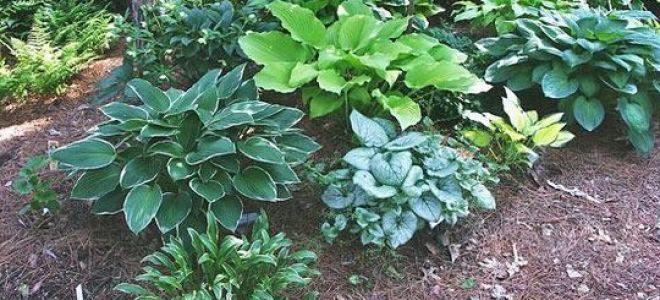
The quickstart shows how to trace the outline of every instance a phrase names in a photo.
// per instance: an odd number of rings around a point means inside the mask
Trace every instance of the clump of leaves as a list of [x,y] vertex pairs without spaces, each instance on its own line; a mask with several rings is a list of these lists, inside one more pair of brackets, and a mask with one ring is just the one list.
[[51,1],[48,0],[0,0],[0,28],[0,40],[8,40],[12,38],[26,39],[30,32],[32,25],[34,14]]
[[[392,1],[386,0],[374,0],[360,1],[354,0],[347,3],[359,3],[367,6],[380,18],[384,20],[409,16],[413,16],[413,25],[418,28],[422,29],[428,27],[428,22],[427,18],[444,11],[442,7],[438,5],[431,0],[416,0],[408,1],[396,0]],[[313,11],[316,16],[325,24],[330,24],[337,20],[336,14],[338,9],[343,9],[341,5],[345,0],[323,0],[317,1],[295,0],[287,0],[285,1],[296,4]]]
[[219,1],[156,1],[141,7],[144,21],[139,23],[127,21],[123,18],[117,19],[118,34],[126,36],[128,42],[126,54],[134,64],[133,68],[137,71],[137,75],[153,83],[174,83],[182,79],[194,82],[208,71],[215,68],[234,67],[246,61],[237,44],[238,38],[248,31],[259,31],[272,29],[277,25],[260,20],[263,4],[253,1],[235,6],[230,0]]
[[447,145],[447,138],[436,133],[406,132],[397,136],[392,123],[382,119],[370,119],[354,110],[351,115],[351,126],[362,146],[347,152],[343,159],[350,168],[337,170],[328,175],[335,179],[322,195],[322,200],[332,211],[333,219],[323,224],[321,230],[327,240],[332,241],[345,229],[354,234],[359,234],[363,245],[372,244],[397,248],[410,240],[418,229],[428,225],[431,229],[441,223],[453,225],[461,218],[467,216],[471,205],[486,209],[494,209],[497,204],[485,184],[498,181],[480,162]]
[[536,85],[540,86],[546,97],[560,100],[559,104],[569,118],[573,119],[585,129],[591,132],[604,121],[606,106],[615,107],[628,127],[628,138],[640,153],[648,153],[652,150],[653,140],[651,121],[653,105],[647,93],[657,93],[660,88],[660,34],[643,23],[655,18],[652,13],[643,11],[605,11],[598,9],[577,10],[570,14],[544,11],[540,19],[516,19],[516,32],[495,38],[486,38],[477,43],[482,50],[499,59],[486,69],[485,80],[492,82],[505,82],[508,87],[515,91],[527,89]]
[[144,272],[136,277],[141,285],[124,283],[117,285],[115,289],[135,296],[135,299],[281,299],[284,292],[307,285],[318,272],[311,267],[318,257],[312,252],[304,250],[291,252],[292,241],[282,233],[270,237],[268,231],[268,220],[264,212],[255,221],[250,239],[244,236],[240,238],[230,235],[220,239],[214,218],[209,213],[206,233],[201,234],[192,228],[188,230],[194,252],[188,253],[179,238],[171,236],[169,243],[163,246],[161,250],[142,259],[150,265],[143,268]]
[[563,129],[566,124],[560,121],[563,115],[562,113],[556,113],[540,119],[536,111],[523,111],[516,95],[506,88],[506,97],[502,98],[503,108],[508,117],[508,121],[501,117],[486,113],[466,112],[465,117],[484,126],[484,129],[462,129],[461,134],[473,144],[484,150],[486,157],[499,165],[506,167],[524,165],[531,167],[538,158],[537,150],[546,147],[561,147],[574,138],[573,134]]
[[339,110],[343,107],[347,111],[352,107],[369,114],[389,113],[395,117],[404,129],[419,122],[421,118],[420,106],[407,96],[407,92],[427,88],[470,93],[477,93],[491,88],[459,64],[467,60],[465,55],[423,34],[403,34],[408,25],[408,19],[395,19],[383,22],[374,17],[370,9],[358,1],[346,1],[338,11],[338,20],[327,28],[309,9],[275,0],[268,7],[272,14],[279,19],[289,34],[275,31],[264,33],[249,33],[238,41],[242,49],[253,60],[264,67],[255,77],[255,83],[264,89],[287,93],[303,88],[303,101],[308,104],[311,118],[324,116]]
[[244,64],[221,76],[221,70],[212,70],[186,91],[171,89],[164,92],[142,79],[135,79],[128,83],[127,93],[135,96],[141,105],[113,102],[100,109],[110,120],[98,125],[89,137],[60,148],[51,153],[51,157],[74,172],[82,173],[72,191],[72,198],[93,201],[92,212],[98,214],[124,213],[129,228],[136,234],[142,231],[154,220],[164,234],[182,224],[194,224],[200,215],[208,211],[228,230],[236,230],[243,208],[242,198],[271,202],[289,199],[291,194],[286,186],[300,181],[291,166],[301,163],[320,146],[293,126],[304,116],[298,109],[259,101],[253,80],[242,81]]
[[20,195],[25,196],[31,196],[30,202],[19,211],[19,216],[30,212],[39,212],[46,211],[50,213],[55,213],[60,209],[60,204],[57,198],[57,194],[52,190],[50,181],[45,181],[40,178],[40,173],[49,163],[48,156],[44,155],[37,155],[28,159],[26,163],[19,172],[17,178],[13,181],[12,186],[13,190]]
[[526,17],[539,17],[541,9],[545,9],[559,11],[568,11],[573,8],[578,7],[584,3],[578,0],[484,0],[476,3],[472,1],[458,1],[453,4],[457,6],[453,13],[455,22],[466,21],[470,21],[475,26],[482,28],[494,26],[498,33],[502,34],[510,32],[515,28],[514,21],[519,18]]

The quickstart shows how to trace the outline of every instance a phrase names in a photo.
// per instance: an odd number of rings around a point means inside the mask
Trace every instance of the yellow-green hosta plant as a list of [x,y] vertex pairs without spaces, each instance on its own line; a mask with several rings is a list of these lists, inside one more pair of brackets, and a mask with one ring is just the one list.
[[181,225],[203,220],[203,212],[209,211],[227,230],[234,230],[237,226],[243,210],[243,198],[269,202],[286,200],[292,196],[286,186],[300,181],[291,166],[302,162],[313,152],[319,149],[319,145],[293,126],[304,116],[301,110],[260,101],[253,80],[242,81],[244,64],[225,74],[213,69],[186,91],[171,89],[164,92],[142,79],[134,79],[128,83],[127,92],[137,98],[139,106],[116,101],[100,108],[109,120],[98,125],[87,138],[56,149],[50,155],[64,167],[80,175],[72,191],[71,198],[93,201],[92,212],[98,214],[124,213],[129,228],[137,235],[154,220],[163,234]]
[[408,242],[418,230],[428,226],[432,228],[443,222],[453,226],[461,218],[467,216],[471,206],[487,209],[496,209],[495,199],[485,185],[498,181],[482,163],[447,145],[448,138],[436,133],[406,132],[397,135],[394,125],[386,120],[366,117],[355,110],[350,116],[352,129],[362,145],[349,151],[342,159],[349,167],[333,171],[328,177],[333,180],[322,195],[322,201],[329,207],[334,218],[322,225],[321,230],[328,241],[333,241],[341,231],[348,229],[351,233],[360,235],[362,243],[396,248]]
[[534,151],[546,147],[561,147],[574,138],[573,134],[563,129],[567,125],[560,121],[564,113],[555,113],[540,119],[536,111],[523,111],[518,98],[511,90],[505,88],[507,96],[502,98],[502,105],[509,120],[487,113],[478,113],[469,111],[464,113],[465,117],[484,126],[484,129],[468,129],[460,131],[462,135],[479,148],[485,149],[486,155],[497,163],[508,167],[523,164],[532,167],[539,155]]
[[280,20],[282,26],[288,33],[275,31],[263,33],[250,33],[238,40],[243,52],[263,68],[255,77],[256,84],[264,89],[287,93],[303,88],[303,100],[309,104],[310,116],[314,118],[327,115],[344,107],[348,110],[352,107],[369,114],[388,113],[395,117],[404,129],[419,122],[421,118],[420,107],[405,93],[426,88],[468,93],[481,92],[491,87],[459,64],[467,60],[465,55],[423,34],[404,34],[409,22],[407,18],[391,20],[384,22],[376,18],[368,7],[359,1],[347,1],[338,8],[338,20],[327,27],[308,9],[280,1],[275,1],[268,6],[272,14]]
[[271,236],[268,231],[268,220],[263,212],[257,219],[253,227],[251,237],[240,238],[230,235],[220,238],[217,226],[212,215],[208,214],[208,225],[205,233],[200,233],[192,228],[188,229],[193,251],[187,251],[181,239],[171,235],[170,242],[163,246],[161,250],[147,256],[142,260],[149,265],[143,268],[144,272],[136,277],[140,284],[121,283],[114,289],[132,295],[137,299],[151,300],[168,299],[180,300],[247,299],[261,300],[276,299],[285,299],[285,292],[308,285],[318,272],[311,267],[318,258],[312,251],[303,250],[292,252],[291,247],[293,243],[282,233]]
[[573,119],[587,131],[593,131],[605,120],[606,107],[616,108],[628,128],[628,138],[639,152],[648,153],[652,150],[654,137],[651,122],[657,95],[660,91],[660,34],[644,22],[656,19],[650,11],[605,11],[601,9],[587,9],[564,13],[543,11],[540,19],[516,19],[516,31],[499,37],[482,39],[476,45],[483,51],[498,59],[487,68],[484,78],[491,82],[505,82],[508,87],[515,91],[539,86],[546,97],[556,101],[569,119]]

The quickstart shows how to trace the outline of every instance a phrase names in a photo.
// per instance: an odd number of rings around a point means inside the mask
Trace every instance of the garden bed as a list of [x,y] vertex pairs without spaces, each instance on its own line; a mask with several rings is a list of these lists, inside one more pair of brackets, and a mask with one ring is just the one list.
[[[657,147],[649,159],[639,158],[626,144],[622,126],[607,122],[593,134],[581,136],[561,150],[549,150],[531,176],[513,177],[500,186],[496,193],[498,209],[492,212],[476,213],[449,230],[443,239],[424,232],[399,249],[396,253],[371,249],[364,251],[359,242],[346,237],[333,245],[325,243],[318,229],[324,212],[319,189],[309,184],[300,186],[291,201],[266,205],[274,232],[285,231],[299,246],[315,251],[319,256],[318,268],[321,273],[309,288],[320,291],[321,299],[488,299],[492,297],[502,299],[656,299],[660,296],[660,159]],[[73,299],[77,285],[81,286],[85,299],[116,299],[123,296],[111,290],[117,283],[129,281],[140,271],[140,258],[161,246],[160,236],[153,227],[136,237],[128,230],[121,215],[103,217],[90,215],[87,203],[67,200],[72,182],[56,172],[49,176],[63,203],[61,213],[48,220],[20,219],[15,214],[28,200],[13,193],[9,185],[28,157],[45,151],[52,140],[62,144],[85,137],[85,131],[101,119],[100,113],[87,103],[86,98],[92,94],[95,82],[120,63],[119,56],[96,61],[76,79],[66,95],[30,102],[0,114],[0,245],[0,299],[17,299],[29,293],[29,299]],[[316,156],[321,158],[342,156],[349,144],[347,136],[333,123],[316,123],[310,127],[306,119],[302,125],[308,135],[315,137],[324,147]]]

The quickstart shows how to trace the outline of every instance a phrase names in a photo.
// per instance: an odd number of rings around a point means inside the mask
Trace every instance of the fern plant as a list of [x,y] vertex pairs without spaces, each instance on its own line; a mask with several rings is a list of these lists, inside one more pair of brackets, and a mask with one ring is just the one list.
[[217,226],[211,215],[207,215],[208,225],[205,233],[200,234],[192,228],[188,230],[194,252],[190,253],[185,249],[182,240],[172,236],[169,242],[158,251],[146,257],[142,260],[150,265],[143,268],[144,272],[136,278],[142,285],[123,283],[116,286],[115,290],[134,295],[136,299],[189,299],[193,300],[230,299],[283,299],[283,293],[294,286],[299,287],[307,285],[317,272],[310,267],[318,259],[313,252],[304,250],[291,252],[292,241],[282,233],[272,236],[268,232],[269,226],[266,214],[262,212],[255,222],[250,239],[244,236],[240,238],[230,235],[220,239]]

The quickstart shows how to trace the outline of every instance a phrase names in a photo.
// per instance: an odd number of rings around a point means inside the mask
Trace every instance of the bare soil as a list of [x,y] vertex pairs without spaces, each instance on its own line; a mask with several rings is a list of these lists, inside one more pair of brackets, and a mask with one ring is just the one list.
[[[660,299],[660,148],[649,158],[639,158],[626,143],[617,124],[605,126],[595,133],[580,136],[566,148],[548,151],[533,176],[513,176],[497,187],[498,209],[492,212],[475,212],[465,221],[441,234],[424,232],[396,252],[361,247],[358,240],[346,236],[333,246],[324,242],[318,230],[325,209],[319,199],[320,189],[310,184],[301,186],[291,201],[266,206],[274,231],[284,231],[301,247],[310,248],[319,254],[318,268],[321,274],[310,287],[319,291],[324,299]],[[51,141],[61,145],[85,136],[85,131],[102,119],[99,113],[86,102],[96,82],[113,67],[120,64],[119,57],[110,57],[96,62],[74,80],[73,86],[67,94],[55,97],[43,97],[0,112],[0,299],[21,299],[21,294],[30,294],[29,299],[74,299],[76,286],[81,285],[86,299],[117,299],[123,297],[111,290],[115,284],[127,281],[140,271],[140,258],[160,247],[161,241],[156,230],[135,237],[126,227],[122,216],[101,217],[90,215],[88,203],[67,200],[72,180],[52,172],[47,173],[64,204],[61,213],[49,219],[21,219],[15,214],[29,199],[15,195],[9,185],[29,156],[45,152]],[[316,158],[339,158],[351,144],[341,126],[331,122],[310,123],[306,119],[302,127],[325,147]]]

